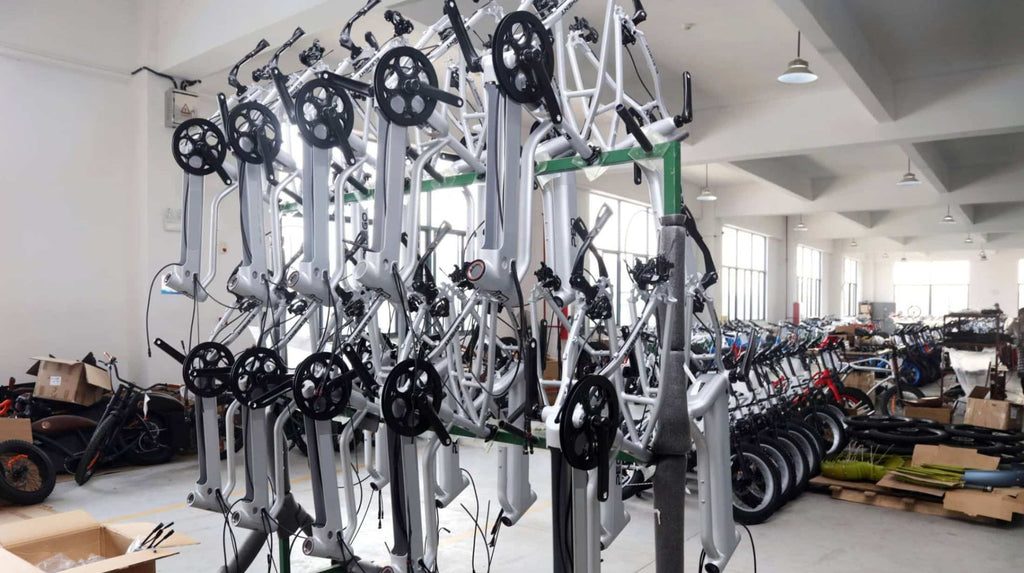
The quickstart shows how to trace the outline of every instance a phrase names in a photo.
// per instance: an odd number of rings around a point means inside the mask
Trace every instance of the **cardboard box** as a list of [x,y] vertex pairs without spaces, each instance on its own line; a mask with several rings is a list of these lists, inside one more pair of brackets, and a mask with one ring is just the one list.
[[31,420],[24,418],[0,418],[0,442],[8,440],[19,440],[31,443],[33,439],[31,425]]
[[118,571],[128,573],[154,573],[156,569],[155,561],[179,553],[171,548],[198,543],[189,537],[176,532],[157,548],[124,554],[135,537],[144,537],[154,528],[154,524],[142,523],[112,524],[103,525],[82,510],[8,523],[0,526],[0,571],[7,573],[39,573],[43,571],[35,565],[61,552],[70,559],[77,561],[97,554],[105,558],[101,561],[66,569],[66,573],[102,573]]
[[37,376],[33,395],[37,397],[89,406],[98,402],[106,392],[111,391],[111,383],[108,373],[102,369],[79,361],[44,357],[35,357],[36,362],[26,373]]
[[858,389],[866,393],[870,391],[875,385],[877,381],[873,372],[857,371],[850,371],[842,382],[844,386]]
[[935,407],[929,406],[907,405],[904,409],[904,415],[909,418],[926,419],[942,423],[951,423],[952,417],[952,408],[949,406],[941,406]]
[[921,466],[925,464],[930,464],[962,467],[977,470],[996,470],[1001,461],[999,457],[983,455],[972,449],[954,447],[942,445],[915,445],[911,462],[912,466]]
[[1006,430],[1021,430],[1024,417],[1024,406],[1019,404],[1003,400],[993,400],[984,398],[968,397],[964,423],[988,428]]

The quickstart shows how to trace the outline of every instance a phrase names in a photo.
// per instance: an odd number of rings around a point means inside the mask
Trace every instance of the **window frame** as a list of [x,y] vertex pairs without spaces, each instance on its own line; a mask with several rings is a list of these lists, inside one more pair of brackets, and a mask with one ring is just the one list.
[[[722,305],[720,312],[731,319],[746,320],[765,320],[767,315],[767,270],[768,236],[729,225],[723,225],[722,231],[721,294]],[[755,241],[760,241],[762,245],[760,249],[760,266],[755,260]],[[733,252],[731,257],[727,255],[726,250],[729,246],[728,234],[735,235],[731,242]],[[741,245],[745,242],[749,251],[749,256],[741,256]],[[744,265],[743,258],[748,259]]]
[[[936,314],[936,306],[940,300],[948,300],[952,298],[947,292],[953,289],[962,289],[962,298],[965,302],[964,307],[969,307],[970,283],[970,261],[966,259],[948,260],[900,261],[893,262],[893,299],[897,312],[902,312],[901,305],[899,301],[901,289],[905,293],[913,289],[927,294],[927,309],[916,304],[910,305],[920,308],[922,316],[940,316],[956,310],[948,308],[941,314]],[[952,263],[963,265],[963,282],[953,282],[949,279],[936,280],[935,275],[942,265],[948,265]],[[916,272],[902,272],[899,267],[904,264],[920,266]],[[915,277],[923,277],[924,280],[911,282],[901,280],[901,275],[909,274]],[[947,293],[945,296],[936,296],[937,291]]]
[[[796,280],[797,284],[797,300],[800,309],[801,319],[822,317],[822,292],[824,256],[822,250],[807,245],[797,244]],[[808,276],[807,269],[811,267],[806,259],[809,256],[817,260],[816,271]]]
[[[859,314],[858,309],[860,297],[861,273],[861,262],[857,259],[849,257],[843,257],[843,281],[841,289],[841,310],[840,315],[843,317],[854,317]],[[853,279],[851,282],[850,277],[851,263],[852,263]]]

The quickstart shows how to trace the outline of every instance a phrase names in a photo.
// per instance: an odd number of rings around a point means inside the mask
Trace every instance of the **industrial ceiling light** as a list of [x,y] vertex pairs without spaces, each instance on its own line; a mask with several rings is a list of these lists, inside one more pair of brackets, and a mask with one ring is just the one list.
[[849,245],[851,248],[855,248],[858,247],[858,244],[855,238],[851,238]]
[[947,205],[947,211],[946,215],[942,218],[942,222],[945,223],[955,223],[955,219],[951,214],[949,205]]
[[705,184],[697,198],[698,200],[703,201],[716,201],[717,197],[711,190],[709,186],[708,173],[708,166],[706,163],[705,168]]
[[964,240],[965,245],[966,244],[973,244],[974,241],[973,240],[969,232]]
[[922,183],[911,170],[910,158],[908,156],[907,163],[907,172],[905,173],[897,184],[897,185],[902,186],[919,185]]
[[988,261],[988,257],[984,249],[982,248],[979,254],[979,260],[983,261]]
[[808,230],[808,227],[803,221],[802,215],[801,214],[799,220],[798,224],[793,227],[794,232],[795,231],[804,232]]
[[887,259],[889,258],[889,254],[887,252],[883,252],[882,257],[883,259]]
[[790,61],[785,72],[778,77],[778,81],[788,84],[805,84],[815,82],[819,77],[810,70],[808,62],[800,57],[801,34],[798,30],[797,57]]

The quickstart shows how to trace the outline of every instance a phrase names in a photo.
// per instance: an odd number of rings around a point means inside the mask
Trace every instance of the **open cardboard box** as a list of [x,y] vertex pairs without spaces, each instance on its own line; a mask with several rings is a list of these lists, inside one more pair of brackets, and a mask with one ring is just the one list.
[[156,573],[155,561],[179,553],[172,548],[199,543],[192,538],[176,532],[157,548],[124,554],[135,537],[144,537],[154,528],[154,524],[145,523],[101,524],[84,511],[79,510],[0,525],[0,571],[7,573],[42,573],[36,565],[59,552],[76,561],[94,554],[104,556],[104,560],[67,569],[66,573],[103,573],[115,571],[129,573]]
[[100,401],[106,392],[111,390],[111,381],[107,370],[80,361],[45,357],[34,357],[35,363],[26,373],[37,377],[32,396],[54,400],[73,403],[85,406],[90,406]]
[[[910,484],[896,480],[890,471],[877,485],[891,489],[940,498],[945,509],[962,513],[974,517],[986,517],[1011,522],[1014,514],[1024,514],[1024,488],[997,488],[990,492],[967,489],[946,489],[919,484]],[[976,450],[939,445],[916,445],[910,465],[919,466],[926,464],[931,464],[962,467],[979,470],[997,470],[1000,458],[979,454]]]
[[1024,405],[1006,400],[995,400],[987,398],[990,388],[978,386],[972,389],[968,397],[964,419],[964,423],[995,429],[1019,431],[1024,423]]

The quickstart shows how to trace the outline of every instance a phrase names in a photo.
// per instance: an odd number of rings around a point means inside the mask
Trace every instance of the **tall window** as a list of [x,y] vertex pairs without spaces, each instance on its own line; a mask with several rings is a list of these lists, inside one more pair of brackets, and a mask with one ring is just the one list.
[[797,245],[797,268],[796,266],[798,299],[800,307],[800,313],[802,317],[821,317],[822,269],[822,251],[802,245]]
[[726,226],[723,230],[722,239],[722,313],[730,319],[754,320],[766,318],[766,236]]
[[957,261],[900,261],[895,263],[893,276],[896,311],[913,316],[919,315],[938,316],[965,309],[968,305],[968,290],[970,269],[968,260]]
[[[651,257],[657,250],[656,235],[653,216],[650,206],[635,202],[591,191],[588,198],[589,226],[593,226],[600,208],[607,203],[613,214],[596,238],[594,244],[603,257],[612,284],[616,289],[616,298],[615,302],[620,322],[629,322],[628,298],[632,287],[632,282],[627,270],[637,258],[644,259]],[[589,266],[592,262],[588,256],[588,266],[595,274],[597,269]]]
[[841,304],[841,315],[845,317],[851,317],[858,315],[858,303],[860,296],[859,290],[860,282],[860,268],[859,261],[848,258],[844,258],[844,270],[842,290],[841,295],[842,299]]

